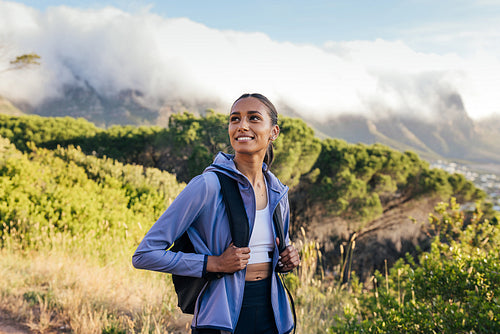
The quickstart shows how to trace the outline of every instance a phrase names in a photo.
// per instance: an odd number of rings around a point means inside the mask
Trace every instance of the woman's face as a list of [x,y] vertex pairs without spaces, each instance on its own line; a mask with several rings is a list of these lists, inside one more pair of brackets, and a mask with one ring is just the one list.
[[230,113],[228,131],[230,139],[231,145],[237,154],[262,154],[263,159],[270,141],[275,140],[279,133],[279,129],[278,125],[272,125],[272,121],[267,107],[256,98],[248,97],[237,101],[233,106]]

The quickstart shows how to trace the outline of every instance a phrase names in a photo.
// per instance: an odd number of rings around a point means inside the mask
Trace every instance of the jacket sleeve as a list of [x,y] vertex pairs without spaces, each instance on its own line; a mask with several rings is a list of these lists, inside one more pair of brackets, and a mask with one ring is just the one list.
[[204,207],[207,197],[207,186],[203,175],[199,175],[191,180],[188,184],[146,234],[133,255],[132,259],[132,263],[135,268],[177,274],[185,276],[200,277],[205,274],[206,268],[207,255],[202,254],[175,252],[168,250],[171,246],[191,225],[197,218]]

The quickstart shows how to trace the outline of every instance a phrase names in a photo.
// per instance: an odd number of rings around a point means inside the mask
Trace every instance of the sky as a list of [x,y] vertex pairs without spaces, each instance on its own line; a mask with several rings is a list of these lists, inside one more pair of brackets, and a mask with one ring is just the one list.
[[[500,113],[500,105],[496,97],[500,88],[500,0],[430,0],[276,1],[168,1],[47,1],[25,0],[21,1],[0,1],[0,40],[16,52],[37,52],[43,59],[41,68],[34,73],[17,74],[10,72],[0,77],[0,94],[17,99],[29,99],[35,103],[60,93],[62,83],[85,82],[98,89],[109,91],[131,88],[142,90],[152,99],[161,99],[166,96],[197,100],[231,101],[243,91],[260,91],[282,105],[304,113],[322,116],[343,113],[358,113],[375,116],[391,113],[416,114],[428,117],[439,111],[445,97],[451,94],[460,95],[470,116],[476,119]],[[20,87],[14,83],[21,79],[24,84]]]
[[[337,1],[315,0],[304,1],[290,0],[281,1],[258,0],[251,1],[213,0],[180,1],[176,0],[90,1],[24,0],[19,2],[40,10],[63,5],[75,8],[96,9],[111,6],[133,14],[146,9],[165,18],[185,17],[215,29],[248,32],[263,32],[276,41],[286,41],[296,43],[311,43],[320,46],[329,41],[374,40],[380,38],[386,40],[404,40],[409,46],[424,52],[447,53],[445,52],[473,53],[478,45],[485,45],[499,40],[500,0],[382,0],[378,1],[368,0]],[[463,45],[464,38],[469,45]]]

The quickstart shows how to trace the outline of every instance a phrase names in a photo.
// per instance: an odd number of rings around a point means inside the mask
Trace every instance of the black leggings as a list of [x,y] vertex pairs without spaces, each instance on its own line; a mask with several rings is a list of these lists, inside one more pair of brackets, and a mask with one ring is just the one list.
[[[257,281],[245,281],[244,296],[239,318],[234,334],[274,334],[278,333],[276,326],[270,297],[271,293],[271,278]],[[197,329],[192,332],[198,334],[219,334],[220,330],[208,329]]]

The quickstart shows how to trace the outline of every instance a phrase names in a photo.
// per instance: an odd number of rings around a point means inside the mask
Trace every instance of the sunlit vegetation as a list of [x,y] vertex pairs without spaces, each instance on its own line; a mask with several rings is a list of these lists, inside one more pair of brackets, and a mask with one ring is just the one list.
[[[225,127],[227,116],[209,112],[205,118],[186,113],[172,116],[168,128],[119,126],[101,129],[82,119],[0,116],[0,290],[0,310],[39,333],[59,331],[80,333],[187,333],[189,318],[180,314],[169,275],[133,270],[130,263],[132,253],[146,231],[167,207],[191,177],[203,171],[219,150],[230,150]],[[275,144],[276,159],[272,169],[291,190],[291,194],[322,206],[327,214],[340,216],[359,222],[367,222],[380,214],[388,204],[422,196],[438,196],[444,200],[422,227],[433,241],[430,251],[400,260],[385,272],[372,272],[370,283],[360,282],[351,268],[356,241],[354,235],[340,246],[341,261],[334,268],[338,276],[325,275],[320,245],[307,237],[305,230],[298,228],[294,239],[301,252],[302,266],[284,278],[294,295],[299,319],[298,333],[386,333],[390,332],[425,333],[487,333],[499,331],[500,243],[497,218],[485,219],[479,208],[471,217],[464,217],[451,195],[459,202],[481,200],[485,195],[462,176],[432,169],[413,152],[398,152],[381,145],[355,145],[334,139],[319,140],[305,123],[297,119],[283,118],[281,124],[282,134]]]
[[2,309],[40,333],[58,326],[70,328],[76,333],[97,333],[116,330],[132,332],[148,332],[152,329],[162,332],[178,327],[173,293],[168,277],[133,270],[130,264],[131,254],[150,225],[165,209],[184,186],[172,175],[155,169],[123,164],[110,159],[84,155],[80,150],[73,148],[58,148],[52,151],[29,145],[30,153],[19,152],[6,138],[0,138],[0,225],[1,263],[0,303]]
[[372,278],[373,286],[362,293],[352,293],[353,304],[345,306],[343,314],[336,317],[335,323],[330,329],[331,333],[347,332],[354,333],[500,333],[500,232],[497,221],[483,220],[481,211],[477,209],[468,223],[453,198],[449,203],[440,203],[430,217],[429,231],[434,237],[431,250],[421,254],[417,260],[408,255],[406,259],[401,259],[385,273],[375,272]]
[[401,202],[424,195],[434,194],[446,199],[453,195],[459,197],[463,201],[472,201],[484,198],[485,194],[477,188],[461,174],[450,174],[438,169],[430,169],[428,163],[420,159],[415,153],[408,151],[403,153],[379,144],[370,145],[356,144],[350,144],[342,140],[332,139],[327,139],[322,142],[321,153],[302,184],[309,190],[311,202],[320,202],[327,210],[331,214],[343,216],[349,219],[365,222],[380,215],[388,202],[396,200]]
[[80,247],[81,239],[87,239],[93,246],[83,249],[78,249],[78,253],[92,252],[96,247],[106,249],[107,245],[99,240],[108,238],[110,233],[131,234],[138,237],[137,232],[144,226],[149,226],[164,210],[182,188],[175,177],[165,172],[140,166],[124,165],[110,159],[101,159],[84,155],[80,150],[73,148],[50,150],[37,148],[31,144],[31,153],[20,152],[6,139],[2,138],[0,144],[0,190],[0,215],[2,222],[0,229],[4,236],[19,234],[18,247],[27,248],[52,247],[50,234],[67,233],[71,238],[65,241],[69,245],[78,238],[76,247]]

